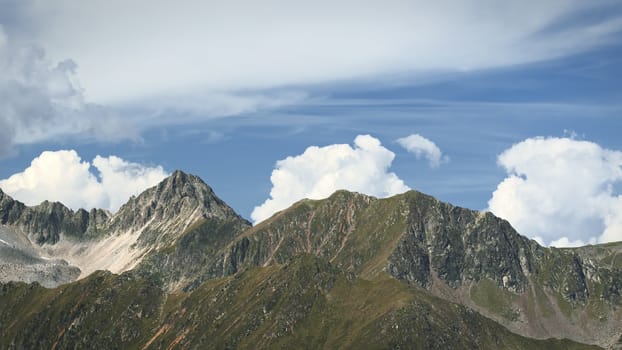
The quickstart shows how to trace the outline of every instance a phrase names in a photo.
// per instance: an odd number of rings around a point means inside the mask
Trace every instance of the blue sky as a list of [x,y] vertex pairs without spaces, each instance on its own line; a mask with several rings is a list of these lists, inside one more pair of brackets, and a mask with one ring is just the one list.
[[[83,162],[110,155],[155,171],[153,177],[179,169],[201,176],[219,195],[245,217],[269,198],[271,189],[295,185],[270,181],[277,161],[303,154],[308,147],[347,144],[356,152],[355,137],[370,134],[395,156],[390,160],[380,153],[369,156],[384,177],[365,180],[351,189],[382,196],[392,194],[391,190],[366,188],[394,173],[404,185],[461,206],[486,210],[499,184],[515,175],[538,188],[547,188],[546,183],[533,183],[537,177],[569,186],[535,200],[522,186],[496,194],[510,202],[491,210],[506,217],[516,228],[546,244],[572,245],[622,238],[622,225],[617,226],[621,175],[616,153],[622,150],[622,7],[618,2],[532,1],[472,1],[428,3],[415,1],[363,2],[296,4],[272,1],[260,8],[189,1],[178,7],[162,2],[137,1],[131,6],[98,0],[83,6],[69,1],[1,1],[0,59],[6,76],[0,82],[0,153],[0,180],[22,174],[43,151],[74,150]],[[592,169],[572,157],[593,144],[600,153],[584,151],[604,162],[607,174],[594,169],[585,197],[567,198],[559,194],[577,186],[571,173],[553,172],[543,178],[530,167],[524,172],[512,170],[554,153],[562,139],[571,141],[565,154],[555,156],[581,169]],[[402,147],[396,140],[416,133],[435,144],[449,160],[436,167]],[[54,197],[56,192],[42,188],[34,172],[1,186],[36,202],[43,193]],[[513,158],[506,167],[499,164],[498,156],[518,143],[541,136],[549,138],[536,151]],[[554,222],[577,216],[582,232],[559,226],[534,227],[530,221]],[[556,204],[530,214],[509,210],[549,201]],[[312,182],[292,196],[321,196]],[[355,167],[332,170],[334,175],[360,171]],[[573,212],[565,209],[568,199],[591,207],[573,206]],[[97,191],[116,191],[114,181]],[[280,167],[298,175],[291,162]],[[66,191],[84,192],[83,188],[66,185]],[[102,183],[102,176],[92,167],[92,175]],[[589,204],[604,193],[608,199]],[[335,150],[326,148],[322,158]],[[318,161],[300,156],[300,161]]]

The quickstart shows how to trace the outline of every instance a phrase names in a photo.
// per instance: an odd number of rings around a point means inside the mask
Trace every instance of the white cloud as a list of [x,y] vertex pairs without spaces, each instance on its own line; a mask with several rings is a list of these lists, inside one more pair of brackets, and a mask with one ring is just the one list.
[[230,93],[212,92],[194,93],[180,92],[164,96],[154,96],[137,100],[124,106],[127,116],[122,118],[111,108],[87,102],[77,76],[77,65],[72,59],[54,63],[48,59],[42,48],[12,43],[0,24],[0,156],[6,155],[14,145],[60,140],[68,138],[102,141],[139,140],[141,131],[150,126],[191,122],[201,119],[232,116],[276,108],[301,102],[308,99],[307,93],[296,91],[243,92]]
[[93,159],[92,164],[98,171],[101,179],[100,184],[109,199],[109,204],[108,208],[114,211],[127,201],[130,196],[139,194],[146,189],[155,185],[164,179],[168,175],[161,166],[149,167],[136,163],[129,162],[115,156],[103,157],[98,155]]
[[132,119],[143,124],[159,125],[187,123],[211,119],[243,115],[277,108],[312,101],[311,96],[304,92],[297,91],[236,92],[216,93],[204,91],[200,93],[169,93],[164,96],[155,96],[136,100],[131,103],[126,103],[123,108],[133,108],[140,116],[133,115]]
[[[550,242],[550,246],[561,248],[576,247],[584,246],[586,243],[580,239],[574,240],[575,241],[571,241],[566,237],[562,237],[560,238]],[[594,239],[591,243],[595,243]]]
[[[187,0],[180,4],[162,0],[94,0],[76,5],[74,0],[25,0],[2,7],[0,37],[0,154],[9,152],[12,145],[54,140],[67,136],[103,141],[138,138],[144,128],[165,123],[181,123],[209,118],[244,114],[308,101],[314,84],[348,83],[357,80],[381,84],[402,76],[412,82],[469,71],[510,66],[567,56],[619,40],[622,20],[613,10],[608,16],[591,20],[573,20],[583,13],[605,8],[616,1],[521,0],[407,1],[329,1],[297,2],[277,0],[259,2]],[[111,108],[126,115],[121,119]]]
[[26,18],[31,25],[24,25],[32,40],[44,43],[47,51],[57,58],[71,57],[81,65],[81,79],[89,97],[98,102],[125,101],[144,96],[160,96],[179,91],[225,92],[331,82],[401,73],[457,72],[515,65],[566,56],[617,40],[622,21],[615,13],[591,21],[575,20],[584,12],[607,8],[614,1],[522,0],[497,1],[491,0],[436,1],[415,0],[361,1],[334,1],[320,0],[309,2],[270,0],[259,2],[237,1],[185,1],[181,3],[159,0],[96,0],[76,5],[74,0],[38,1],[24,0],[28,4],[17,8],[23,13],[11,14],[13,18]]
[[508,220],[519,232],[551,245],[570,246],[586,243],[606,242],[622,240],[622,197],[614,188],[622,182],[622,152],[603,148],[596,143],[568,138],[530,138],[512,146],[499,155],[498,162],[508,172],[508,177],[499,184],[488,204],[493,213]]
[[427,158],[431,167],[438,167],[442,163],[449,162],[449,157],[442,155],[442,152],[436,144],[430,140],[418,134],[411,134],[413,135],[398,139],[397,142],[409,152],[414,154],[418,159],[422,157]]
[[128,162],[116,156],[104,157],[98,156],[93,160],[92,164],[97,170],[97,176],[91,169],[91,164],[82,160],[75,150],[62,150],[60,151],[46,151],[42,153],[32,161],[30,166],[22,172],[14,174],[7,179],[0,180],[0,187],[6,193],[28,205],[36,205],[44,200],[59,201],[73,209],[84,208],[101,208],[108,209],[114,212],[133,195],[137,194],[161,181],[167,174],[160,166],[150,167],[135,163]]
[[77,81],[76,72],[77,65],[69,59],[54,64],[47,59],[43,50],[32,46],[12,43],[0,24],[0,156],[9,153],[13,144],[25,144],[56,139],[69,135],[92,140],[113,140],[136,137],[136,133],[123,122],[103,107],[85,102],[82,89]]
[[410,189],[393,173],[388,171],[395,156],[394,153],[382,146],[379,140],[369,135],[360,135],[355,138],[353,147],[347,144],[336,144],[322,147],[314,146],[308,147],[301,155],[291,156],[277,162],[271,176],[272,187],[269,198],[262,205],[255,207],[251,215],[252,219],[256,223],[266,219],[276,212],[286,208],[302,198],[319,199],[326,198],[337,190],[342,189],[359,192],[379,197],[385,197],[404,192]]

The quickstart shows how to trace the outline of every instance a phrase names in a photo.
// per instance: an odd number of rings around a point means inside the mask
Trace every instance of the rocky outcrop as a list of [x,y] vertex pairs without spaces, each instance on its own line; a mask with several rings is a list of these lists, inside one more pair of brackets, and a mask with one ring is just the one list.
[[528,284],[527,276],[532,272],[532,250],[537,244],[517,234],[506,221],[495,217],[489,213],[483,213],[452,206],[417,192],[409,192],[403,196],[408,210],[408,222],[405,233],[388,261],[388,271],[397,278],[414,282],[424,287],[430,287],[432,272],[449,285],[455,287],[464,283],[485,278],[495,281],[499,286],[515,292],[524,291]]
[[37,251],[26,237],[20,235],[10,228],[4,226],[0,226],[0,282],[15,281],[19,281],[29,283],[36,282],[45,287],[50,288],[73,281],[80,275],[81,270],[62,259],[47,259],[40,257]]
[[[50,261],[64,259],[71,265],[71,273],[66,276],[79,277],[73,272],[82,270],[82,278],[96,270],[105,269],[118,273],[134,268],[146,257],[150,257],[142,271],[149,273],[167,273],[167,285],[175,285],[186,279],[195,280],[200,269],[196,269],[205,257],[205,252],[198,251],[195,245],[186,243],[199,233],[192,231],[201,223],[225,223],[226,234],[214,233],[220,242],[228,242],[251,225],[215,195],[212,189],[197,177],[177,171],[157,185],[132,198],[113,215],[106,211],[97,209],[72,211],[59,203],[44,202],[38,206],[28,207],[0,192],[0,216],[3,226],[9,228],[17,234],[26,236],[28,243],[32,243],[30,254],[37,259],[45,258]],[[49,271],[47,265],[30,265],[21,269],[14,265],[10,265],[0,257],[0,264],[5,263],[5,270],[15,270],[0,277],[0,281],[6,281],[17,275],[17,270],[33,269],[33,277],[27,281],[48,281],[45,277]],[[61,283],[68,280],[55,278]],[[172,251],[177,251],[176,255],[168,255]],[[205,238],[196,238],[200,243]],[[216,242],[209,237],[208,242]]]
[[[493,318],[520,333],[531,336],[570,337],[577,340],[607,344],[616,336],[615,327],[622,325],[617,308],[621,307],[620,298],[621,269],[584,258],[585,254],[575,249],[546,248],[517,233],[508,222],[491,214],[456,207],[415,191],[385,199],[377,199],[340,190],[328,199],[318,201],[304,200],[247,231],[219,252],[219,258],[210,257],[205,263],[210,266],[209,278],[234,274],[249,267],[283,264],[299,254],[313,254],[329,261],[340,269],[359,277],[373,280],[388,275],[407,283],[427,290],[449,300],[463,303]],[[585,316],[596,309],[599,315]],[[603,327],[604,320],[608,320],[607,327]]]
[[74,211],[66,207],[61,203],[45,201],[36,206],[29,207],[5,194],[0,189],[0,224],[10,226],[28,234],[30,239],[40,245],[45,244],[56,244],[63,235],[77,239],[91,239],[101,236],[106,233],[106,224],[111,215],[108,211],[100,209],[93,209],[89,212],[83,209]]
[[212,218],[202,220],[187,229],[180,237],[176,244],[165,248],[156,250],[146,256],[134,270],[142,276],[150,276],[159,280],[164,289],[171,290],[182,289],[186,291],[194,289],[206,280],[227,276],[235,273],[235,269],[225,270],[221,258],[222,252],[232,240],[251,226],[246,220],[234,218],[223,219]]
[[[456,207],[414,190],[385,200],[340,190],[325,200],[303,200],[254,227],[216,196],[211,188],[197,177],[177,171],[156,186],[131,199],[114,215],[98,210],[74,212],[57,203],[45,202],[38,206],[29,208],[0,192],[0,218],[4,227],[26,234],[35,252],[40,248],[51,258],[65,258],[69,265],[57,264],[53,268],[77,266],[84,278],[99,268],[123,274],[157,286],[163,293],[192,295],[214,280],[229,281],[251,272],[285,266],[302,256],[328,266],[347,280],[357,279],[366,283],[397,283],[403,288],[464,305],[470,310],[476,310],[520,334],[533,337],[567,337],[579,341],[611,346],[619,339],[622,322],[621,306],[622,274],[621,243],[575,249],[545,248],[517,233],[508,222],[491,214]],[[51,275],[48,267],[40,267],[41,258],[28,250],[27,259],[32,259],[30,266],[35,281],[39,273]],[[391,322],[401,318],[394,316],[382,320]],[[216,296],[227,302],[225,294]],[[73,270],[62,276],[71,276]]]
[[199,220],[216,218],[221,220],[234,219],[242,219],[235,211],[215,195],[212,189],[199,178],[176,170],[172,175],[164,180],[156,186],[146,190],[137,197],[133,197],[125,204],[119,210],[111,219],[109,229],[115,231],[124,231],[142,228],[145,233],[140,239],[140,244],[146,245],[155,243],[159,239],[166,241],[170,238],[176,238],[177,235],[168,235],[162,238],[161,234],[173,230],[184,229],[194,224]]
[[[66,261],[62,260],[49,261],[39,260],[40,261],[24,263],[23,262],[13,263],[0,263],[0,283],[6,281],[13,281],[29,283],[37,283],[47,288],[53,288],[60,285],[75,281],[81,273],[80,269],[74,266],[70,266]],[[5,254],[0,248],[0,254]]]

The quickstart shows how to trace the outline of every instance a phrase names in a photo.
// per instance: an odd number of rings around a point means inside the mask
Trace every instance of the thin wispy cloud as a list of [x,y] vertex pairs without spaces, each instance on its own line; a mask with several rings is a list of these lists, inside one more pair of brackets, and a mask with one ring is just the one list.
[[0,88],[3,95],[0,119],[0,152],[7,153],[14,144],[50,141],[69,136],[108,141],[139,139],[143,130],[159,125],[201,122],[213,118],[250,114],[304,104],[314,99],[314,86],[325,86],[360,81],[372,84],[391,84],[401,76],[411,81],[433,81],[437,77],[511,66],[569,56],[615,42],[622,27],[622,19],[614,13],[591,20],[573,20],[583,14],[616,6],[615,2],[547,1],[504,1],[474,0],[453,2],[405,1],[362,1],[295,3],[277,0],[260,3],[200,1],[173,3],[166,1],[93,1],[77,6],[72,0],[27,1],[2,3],[0,53],[2,57]]
[[[31,19],[37,40],[47,43],[46,50],[57,59],[72,58],[80,67],[80,76],[88,98],[98,101],[127,101],[146,96],[156,96],[175,91],[195,91],[228,92],[371,78],[404,72],[436,73],[479,70],[534,62],[574,54],[614,41],[622,27],[622,19],[606,15],[594,21],[571,20],[583,13],[613,5],[609,2],[554,1],[498,1],[482,0],[454,1],[386,1],[381,4],[375,1],[319,1],[304,3],[275,0],[259,3],[240,2],[192,1],[173,3],[166,1],[93,1],[79,7],[69,0],[50,2],[29,2],[29,6],[22,6],[21,17]],[[45,16],[52,11],[56,16]]]

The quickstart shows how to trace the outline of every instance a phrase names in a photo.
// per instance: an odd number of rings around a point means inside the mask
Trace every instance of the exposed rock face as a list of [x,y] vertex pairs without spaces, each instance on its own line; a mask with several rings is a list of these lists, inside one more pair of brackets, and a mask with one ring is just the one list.
[[[468,210],[443,203],[429,196],[413,191],[394,197],[380,200],[362,195],[341,191],[322,201],[304,200],[244,233],[222,251],[220,260],[207,259],[205,263],[211,266],[210,276],[217,276],[219,271],[225,276],[251,266],[265,266],[285,263],[300,253],[310,253],[326,259],[339,268],[363,278],[374,279],[388,274],[398,279],[429,290],[447,299],[463,303],[480,311],[522,334],[540,337],[555,336],[602,344],[612,344],[620,335],[616,331],[622,324],[622,318],[619,313],[622,269],[584,260],[589,250],[545,248],[517,233],[507,222],[491,214]],[[584,316],[594,309],[600,310],[597,316]]]
[[28,283],[37,282],[45,287],[52,287],[73,281],[79,276],[81,272],[79,268],[69,265],[64,259],[47,259],[41,258],[26,237],[18,235],[13,229],[4,226],[0,226],[0,282],[5,281],[19,281]]
[[430,287],[432,270],[449,285],[455,287],[467,282],[484,278],[494,280],[500,286],[510,290],[519,292],[524,291],[528,283],[527,277],[532,271],[532,248],[537,246],[535,242],[518,235],[506,221],[499,219],[488,213],[482,213],[452,206],[416,192],[412,192],[404,195],[409,214],[406,233],[390,258],[388,268],[391,274],[398,278],[415,282],[424,287]]
[[222,252],[235,237],[249,228],[250,224],[246,220],[235,218],[222,219],[213,218],[199,221],[196,225],[188,228],[182,235],[175,245],[154,251],[144,258],[135,270],[139,274],[146,276],[157,276],[163,286],[170,290],[181,288],[185,290],[192,290],[206,280],[230,275],[235,272],[231,270],[223,270],[221,257]]
[[13,223],[17,221],[21,215],[24,210],[26,206],[20,202],[14,200],[0,189],[0,223],[4,224]]
[[60,240],[61,236],[65,236],[80,239],[97,237],[103,227],[111,215],[107,210],[93,209],[89,212],[83,209],[74,212],[58,202],[51,202],[45,201],[35,207],[27,207],[22,203],[14,200],[0,190],[0,224],[14,227],[26,233],[32,241],[40,245],[45,244],[55,244]]
[[[158,287],[157,301],[164,309],[166,295],[184,295],[188,298],[164,318],[159,318],[159,331],[127,338],[134,344],[165,347],[186,336],[193,339],[189,344],[212,344],[192,332],[202,329],[213,335],[230,311],[218,309],[214,300],[247,314],[225,343],[215,345],[246,344],[240,334],[251,334],[265,326],[277,338],[299,339],[292,333],[296,326],[315,330],[313,307],[325,317],[334,317],[333,290],[338,280],[363,293],[379,292],[367,284],[398,283],[394,293],[411,295],[403,303],[391,304],[385,300],[369,302],[390,307],[386,312],[360,315],[373,318],[384,334],[393,334],[380,343],[400,346],[414,334],[402,329],[416,328],[431,319],[415,315],[440,308],[453,314],[448,305],[438,306],[441,301],[461,304],[468,307],[458,313],[476,324],[484,324],[477,312],[472,318],[467,310],[476,310],[522,335],[541,338],[558,337],[613,347],[622,335],[622,298],[622,243],[572,249],[545,248],[518,234],[506,221],[489,214],[456,207],[413,190],[384,200],[340,190],[325,200],[303,200],[254,227],[216,196],[210,187],[197,177],[178,171],[158,185],[131,199],[114,215],[102,210],[72,211],[57,203],[46,202],[29,208],[0,192],[0,282],[9,280],[38,281],[46,286],[55,286],[102,269],[122,274],[123,282],[108,274],[105,281],[129,287],[131,279]],[[302,300],[281,295],[272,299],[272,288],[284,288],[286,293],[297,293],[298,288],[316,288]],[[271,303],[302,303],[309,308],[274,311],[275,319],[270,318]],[[187,308],[196,307],[200,300],[214,306],[203,314],[186,315]],[[261,313],[243,308],[254,297],[266,300]],[[466,346],[436,334],[442,343],[424,342],[422,346]],[[468,335],[480,330],[461,323],[452,326]],[[259,283],[262,279],[286,276],[283,284]],[[234,302],[226,292],[228,287],[246,297]],[[486,333],[480,344],[494,345],[494,334]],[[262,289],[255,292],[240,285],[238,279]],[[295,266],[293,275],[275,271],[290,265]],[[416,306],[410,298],[434,298]],[[188,331],[184,321],[189,316],[195,331]],[[387,322],[403,328],[385,328]],[[301,271],[300,266],[297,258],[306,261]],[[448,324],[435,317],[438,325]],[[260,325],[268,321],[277,326]]]
[[[571,301],[585,302],[590,294],[587,275],[592,280],[615,280],[620,272],[618,268],[600,267],[585,263],[577,250],[545,248],[517,233],[508,222],[490,214],[452,206],[420,193],[413,191],[388,199],[378,200],[367,196],[341,191],[323,201],[303,201],[250,230],[232,243],[222,257],[222,270],[224,275],[236,272],[242,266],[265,265],[284,262],[299,253],[311,253],[327,258],[336,265],[364,275],[387,272],[399,279],[411,282],[426,288],[430,288],[434,275],[452,288],[484,279],[494,281],[498,287],[516,293],[522,293],[528,289],[532,277]],[[620,303],[615,286],[598,296],[616,304]],[[379,269],[369,265],[380,258],[383,266]]]
[[[65,283],[80,276],[85,277],[97,269],[105,269],[118,273],[132,269],[150,253],[175,245],[189,227],[199,222],[220,221],[234,222],[234,229],[226,239],[232,239],[234,235],[251,226],[214,194],[213,190],[197,177],[177,171],[158,185],[129,200],[114,216],[105,210],[93,209],[89,212],[81,209],[75,212],[58,203],[44,202],[38,206],[28,207],[0,192],[0,216],[3,226],[15,232],[14,236],[23,236],[21,250],[27,249],[28,253],[38,263],[25,266],[12,265],[0,255],[0,263],[5,274],[0,274],[0,281],[15,280],[14,276],[31,271],[32,278],[18,280],[39,282],[47,286],[54,286],[48,280]],[[65,278],[53,277],[65,267],[69,268],[71,273],[64,274]],[[185,267],[198,262],[186,260],[178,262]],[[39,263],[57,260],[63,263],[55,264]],[[54,276],[46,277],[49,272]]]
[[144,233],[139,240],[140,245],[148,245],[166,243],[178,237],[174,234],[166,234],[172,231],[186,229],[201,219],[208,220],[212,219],[227,220],[231,219],[243,220],[236,212],[215,195],[212,189],[196,176],[186,174],[180,171],[176,171],[169,177],[156,186],[145,191],[140,196],[131,198],[112,218],[109,226],[111,230],[118,231],[132,230],[142,226]]
[[[45,261],[41,261],[24,263],[23,262],[13,263],[8,263],[4,262],[0,264],[0,281],[16,281],[28,283],[36,282],[44,287],[51,288],[71,282],[77,279],[81,272],[79,268],[68,265],[67,261],[61,260]],[[0,249],[0,254],[5,254],[4,250]]]

